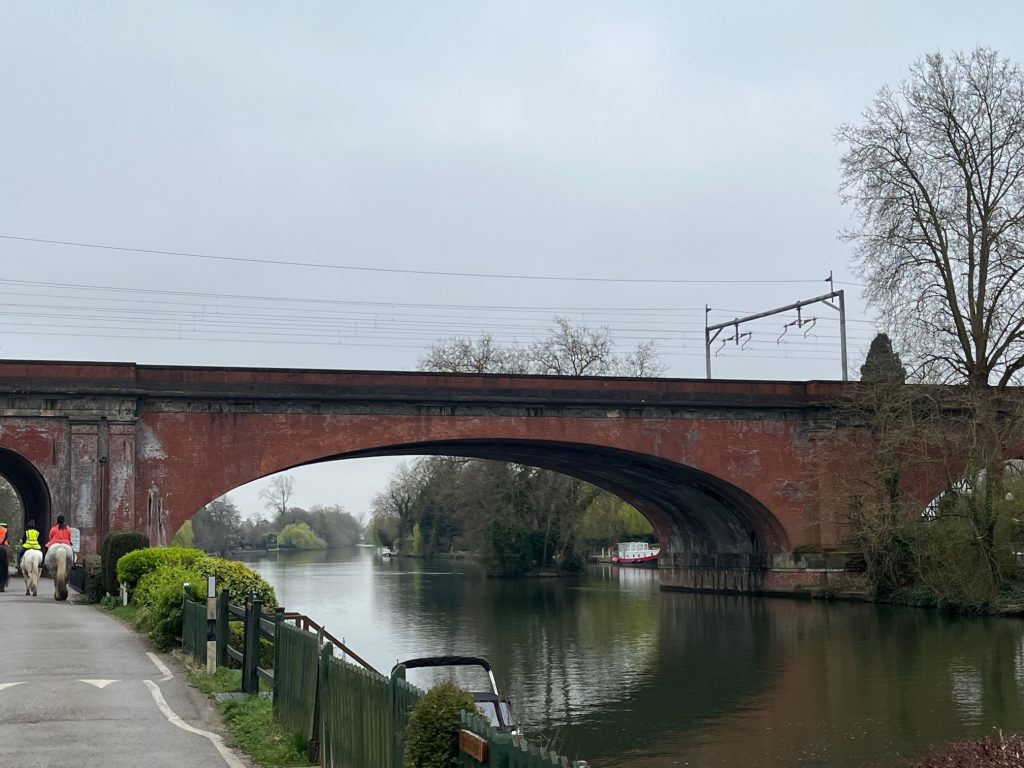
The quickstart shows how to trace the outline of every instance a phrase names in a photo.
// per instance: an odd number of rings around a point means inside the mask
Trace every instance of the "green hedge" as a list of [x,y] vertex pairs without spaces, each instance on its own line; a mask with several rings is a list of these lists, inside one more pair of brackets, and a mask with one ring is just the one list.
[[[277,607],[276,596],[272,587],[258,574],[239,562],[205,556],[201,551],[182,548],[157,548],[137,552],[123,558],[124,568],[118,567],[128,584],[128,576],[141,573],[130,601],[140,609],[136,621],[140,629],[147,631],[157,645],[164,650],[175,646],[182,633],[182,595],[184,582],[190,584],[189,597],[195,601],[207,598],[207,577],[212,575],[217,577],[219,591],[226,591],[233,603],[240,604],[252,593],[259,595],[267,608]],[[265,660],[265,666],[272,666],[272,656]]]
[[197,570],[180,565],[167,565],[156,569],[142,577],[133,593],[132,602],[141,608],[137,621],[140,627],[147,631],[156,644],[163,650],[174,648],[182,632],[182,611],[183,583],[193,585],[189,592],[190,599],[198,600],[205,596],[205,580]]
[[115,595],[119,590],[119,584],[116,570],[118,561],[123,555],[136,550],[149,547],[149,541],[146,535],[137,531],[112,531],[104,540],[101,548],[103,583],[103,587],[107,594]]
[[117,562],[116,573],[118,581],[126,584],[130,589],[134,589],[144,576],[162,566],[179,565],[186,567],[193,567],[208,556],[201,550],[192,548],[176,547],[157,547],[136,550],[125,555]]
[[[277,608],[277,599],[273,587],[257,573],[240,562],[208,557],[197,562],[194,567],[204,576],[216,576],[219,590],[228,592],[231,602],[242,605],[248,596],[254,593],[261,597],[265,609]],[[205,598],[205,580],[204,578],[203,594]]]

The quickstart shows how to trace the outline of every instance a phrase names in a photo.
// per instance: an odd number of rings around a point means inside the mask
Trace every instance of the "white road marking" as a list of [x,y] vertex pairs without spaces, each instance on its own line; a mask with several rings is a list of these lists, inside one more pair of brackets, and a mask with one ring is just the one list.
[[99,689],[102,689],[113,683],[120,682],[119,680],[88,679],[81,679],[77,681],[89,684]]
[[156,683],[150,680],[144,680],[145,685],[149,688],[152,696],[157,706],[171,724],[185,731],[203,736],[209,739],[230,768],[245,768],[244,764],[236,756],[224,743],[222,738],[217,734],[198,729],[184,722],[168,705]]
[[25,683],[23,682],[15,682],[11,683],[0,683],[0,691],[5,689],[14,687]]
[[166,681],[167,680],[173,679],[173,674],[167,666],[152,652],[147,652],[147,655],[158,669],[163,676],[161,679]]

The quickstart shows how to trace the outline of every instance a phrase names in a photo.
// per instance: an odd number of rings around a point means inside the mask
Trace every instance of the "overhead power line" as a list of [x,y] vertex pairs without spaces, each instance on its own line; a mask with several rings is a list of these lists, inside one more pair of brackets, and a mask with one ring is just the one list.
[[636,284],[793,284],[821,282],[816,280],[796,279],[686,279],[664,278],[629,278],[512,274],[430,270],[343,265],[320,262],[312,262],[205,254],[191,252],[143,248],[9,235],[0,234],[0,239],[15,241],[122,252],[191,258],[215,261],[362,272],[429,276],[511,280]]

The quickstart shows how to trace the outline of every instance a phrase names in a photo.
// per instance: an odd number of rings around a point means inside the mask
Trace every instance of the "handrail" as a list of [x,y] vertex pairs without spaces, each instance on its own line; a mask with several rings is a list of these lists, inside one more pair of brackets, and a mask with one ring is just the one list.
[[[340,650],[344,655],[350,658],[367,670],[382,676],[384,675],[357,654],[343,642],[335,637],[320,624],[308,616],[298,612],[283,612],[280,620],[292,622],[299,628],[318,633],[324,639]],[[275,625],[271,618],[265,618],[261,616],[258,625],[261,634],[273,638]],[[228,603],[228,620],[244,620],[246,615],[246,608]],[[241,660],[241,654],[236,651],[228,645],[228,654],[237,660]]]
[[293,621],[296,626],[306,630],[320,633],[324,639],[328,641],[367,670],[383,676],[380,672],[362,658],[341,641],[336,638],[321,625],[306,615],[296,612],[285,612],[281,618],[286,621]]

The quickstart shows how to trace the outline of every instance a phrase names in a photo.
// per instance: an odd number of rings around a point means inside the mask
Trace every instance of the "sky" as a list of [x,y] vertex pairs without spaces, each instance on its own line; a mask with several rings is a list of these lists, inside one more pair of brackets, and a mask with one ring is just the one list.
[[[111,2],[67,3],[7,0],[0,7],[0,358],[128,361],[142,364],[412,370],[435,341],[489,332],[500,342],[526,344],[547,334],[556,316],[611,332],[621,352],[653,338],[669,377],[704,377],[704,326],[843,289],[848,317],[849,369],[854,377],[873,334],[886,326],[865,303],[841,231],[852,223],[839,198],[839,125],[856,121],[882,85],[896,85],[924,53],[986,46],[1024,62],[1024,4],[993,1],[970,9],[951,2],[539,2]],[[841,377],[837,312],[821,303],[795,312],[742,327],[745,344],[716,340],[712,365],[715,378],[832,379]],[[401,459],[364,459],[293,470],[296,505],[341,504],[358,516]],[[260,512],[262,481],[232,491],[231,497],[248,515]]]

